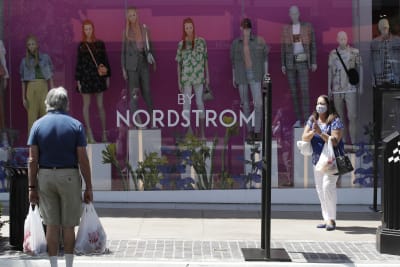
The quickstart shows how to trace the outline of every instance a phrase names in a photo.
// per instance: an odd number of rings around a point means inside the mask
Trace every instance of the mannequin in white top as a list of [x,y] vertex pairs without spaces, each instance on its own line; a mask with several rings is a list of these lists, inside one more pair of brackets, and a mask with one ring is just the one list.
[[[358,96],[362,91],[363,72],[362,65],[362,61],[360,55],[359,50],[348,45],[348,37],[345,31],[340,31],[337,35],[338,48],[337,49],[347,69],[356,68],[359,73],[360,80],[359,84],[355,85],[350,84],[348,76],[337,54],[336,49],[334,49],[330,52],[328,66],[328,95],[333,97],[336,109],[343,122],[349,121],[347,125],[345,125],[343,135],[344,141],[348,144],[355,143],[357,131],[357,118]],[[350,140],[347,139],[348,135],[350,136]],[[347,114],[345,114],[345,110],[347,110]]]

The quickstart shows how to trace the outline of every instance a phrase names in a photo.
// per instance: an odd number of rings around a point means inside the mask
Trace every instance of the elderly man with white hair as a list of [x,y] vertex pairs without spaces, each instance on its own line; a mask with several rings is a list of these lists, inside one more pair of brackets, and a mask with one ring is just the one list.
[[29,145],[28,173],[29,185],[29,201],[33,204],[38,204],[43,221],[47,228],[46,237],[51,267],[57,267],[57,260],[60,228],[63,232],[64,250],[67,267],[72,267],[75,241],[75,234],[74,227],[80,224],[82,198],[81,183],[82,174],[86,187],[82,199],[87,203],[93,201],[91,175],[88,158],[86,151],[86,137],[82,123],[67,114],[69,102],[67,92],[64,88],[60,87],[49,90],[45,102],[47,114],[34,122],[30,132],[27,144]]

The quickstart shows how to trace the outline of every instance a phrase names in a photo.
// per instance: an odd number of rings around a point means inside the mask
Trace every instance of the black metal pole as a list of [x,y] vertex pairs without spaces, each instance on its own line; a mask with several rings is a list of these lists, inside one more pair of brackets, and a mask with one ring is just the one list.
[[373,87],[373,121],[374,121],[373,125],[374,129],[373,128],[374,134],[374,145],[373,168],[373,203],[371,209],[376,212],[378,211],[377,205],[377,201],[378,195],[377,196],[378,184],[378,179],[379,175],[378,168],[379,146],[380,138],[381,125],[380,118],[382,106],[380,91],[378,87]]
[[261,205],[262,209],[261,214],[261,249],[251,248],[242,248],[243,255],[246,261],[292,261],[285,249],[278,248],[276,249],[271,249],[270,245],[271,239],[271,183],[272,155],[271,157],[272,147],[272,83],[269,75],[265,75],[263,83],[263,105],[264,115],[262,121],[264,128],[264,133],[262,143],[262,160],[263,164],[262,173],[262,192]]

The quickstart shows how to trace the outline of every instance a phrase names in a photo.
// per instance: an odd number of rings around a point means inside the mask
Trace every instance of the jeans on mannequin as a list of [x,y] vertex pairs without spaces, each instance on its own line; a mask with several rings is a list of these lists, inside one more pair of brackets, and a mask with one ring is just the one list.
[[[257,82],[254,78],[254,72],[251,70],[247,70],[246,73],[248,84],[239,84],[239,91],[241,103],[241,106],[246,117],[249,117],[250,113],[250,103],[248,91],[248,86],[250,86],[250,89],[254,106],[255,115],[254,132],[259,133],[261,132],[262,116],[262,100],[261,85],[261,81]],[[250,122],[247,127],[248,132],[252,131],[253,127]]]

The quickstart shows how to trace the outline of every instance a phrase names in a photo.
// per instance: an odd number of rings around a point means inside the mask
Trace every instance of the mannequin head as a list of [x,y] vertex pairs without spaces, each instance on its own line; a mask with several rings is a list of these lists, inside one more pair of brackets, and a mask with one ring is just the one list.
[[[133,40],[139,41],[143,40],[139,22],[139,15],[136,7],[128,7],[126,11],[126,30],[125,35],[126,39],[130,40],[135,39]],[[129,35],[132,30],[136,35],[133,37]]]
[[245,18],[241,21],[240,28],[242,32],[244,38],[249,38],[251,33],[252,28],[252,24],[250,19],[249,18]]
[[339,31],[341,32],[338,32],[337,37],[337,41],[339,45],[339,47],[344,48],[347,46],[348,42],[348,40],[347,33],[343,31]]
[[[39,61],[39,47],[38,42],[36,36],[32,35],[29,35],[26,40],[26,64],[28,64],[28,66],[32,67],[37,65]],[[35,60],[31,63],[30,59],[33,57],[34,59]]]
[[380,31],[381,35],[386,36],[389,34],[389,30],[390,26],[389,27],[389,22],[386,18],[382,18],[384,19],[379,20],[378,25],[379,33]]
[[28,53],[32,55],[35,55],[37,52],[39,47],[38,46],[37,38],[33,35],[29,35],[27,38],[26,42],[26,46],[27,52]]
[[289,10],[289,15],[292,21],[292,24],[298,24],[299,22],[300,12],[297,6],[293,5],[295,6],[291,6]]
[[128,24],[132,24],[133,25],[137,24],[139,20],[137,10],[135,7],[128,7],[126,11],[126,19]]
[[95,33],[95,28],[93,22],[89,20],[84,20],[82,24],[82,41],[85,41],[92,42],[96,40]]
[[189,17],[184,19],[182,24],[183,26],[182,38],[183,44],[183,48],[186,49],[186,40],[190,40],[191,41],[192,49],[194,48],[195,30],[195,26],[192,18]]

